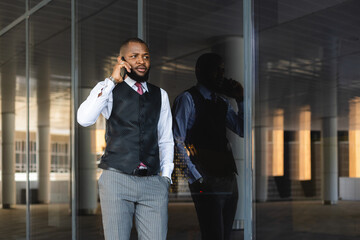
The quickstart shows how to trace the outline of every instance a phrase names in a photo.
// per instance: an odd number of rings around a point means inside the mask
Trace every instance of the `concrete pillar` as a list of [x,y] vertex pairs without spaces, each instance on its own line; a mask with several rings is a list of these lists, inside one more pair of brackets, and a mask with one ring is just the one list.
[[323,117],[322,120],[322,146],[323,178],[323,200],[324,204],[336,204],[338,201],[338,163],[337,130],[337,117]]
[[255,170],[255,199],[259,202],[263,202],[267,201],[268,191],[267,160],[267,147],[268,131],[267,127],[260,125],[256,125],[255,130]]
[[[225,78],[231,78],[239,82],[244,86],[243,75],[243,66],[244,68],[243,59],[243,38],[239,36],[233,36],[229,37],[221,37],[215,40],[216,41],[212,51],[217,53],[221,55],[224,59],[225,71]],[[238,175],[237,179],[239,192],[239,196],[236,214],[233,226],[233,229],[243,229],[244,223],[244,213],[245,191],[244,182],[245,184],[245,174],[244,170],[245,165],[244,158],[244,139],[240,137],[231,131],[227,129],[227,137],[231,145],[236,165],[237,165]],[[235,100],[231,100],[230,103],[235,111],[237,112],[238,108]]]
[[322,196],[324,204],[336,204],[338,201],[338,161],[337,122],[337,53],[337,40],[333,39],[331,48],[324,50],[324,60],[323,64],[321,88],[322,89],[321,100],[323,112],[321,121],[322,127],[321,126],[322,138],[322,169],[323,173],[322,184]]
[[38,69],[37,80],[37,105],[38,109],[37,116],[37,146],[38,168],[38,198],[39,202],[44,203],[49,203],[50,199],[50,173],[51,151],[50,124],[50,90],[49,67],[48,60],[44,59],[40,66],[42,66]]
[[16,70],[14,64],[8,64],[1,69],[1,100],[2,134],[2,202],[3,208],[9,208],[16,203],[16,199],[15,170],[15,96],[16,74]]
[[[84,127],[79,126],[78,131],[79,135],[78,152],[78,177],[79,181],[78,184],[79,214],[83,215],[94,214],[96,210],[97,206],[97,184],[96,173],[97,167],[96,162],[95,129],[96,131],[95,125],[84,128]],[[83,102],[87,97],[90,94],[91,88],[84,88],[86,87],[80,89],[80,102]]]
[[[79,126],[78,129],[78,140],[77,144],[78,154],[78,196],[78,213],[82,215],[95,214],[98,202],[97,201],[98,192],[96,174],[97,169],[96,160],[96,136],[95,131],[96,129],[95,124],[86,128]],[[100,68],[96,66],[96,61],[94,53],[92,50],[96,47],[94,41],[95,37],[91,37],[82,43],[80,76],[79,99],[79,104],[81,104],[87,97],[90,93],[91,89],[95,86],[97,82],[104,79],[96,79],[95,76],[98,76],[97,72]]]
[[[268,124],[270,122],[269,117],[273,118],[273,114],[270,110],[269,103],[269,98],[271,94],[270,89],[266,87],[255,86],[255,109],[254,109],[256,117],[252,120],[255,122],[255,125],[253,133],[254,155],[255,167],[254,173],[255,177],[254,190],[253,192],[255,201],[260,202],[266,202],[268,197],[268,133],[271,128]],[[258,72],[267,72],[266,66],[259,66]],[[261,83],[255,83],[255,85],[259,85]],[[268,76],[268,80],[270,80]]]

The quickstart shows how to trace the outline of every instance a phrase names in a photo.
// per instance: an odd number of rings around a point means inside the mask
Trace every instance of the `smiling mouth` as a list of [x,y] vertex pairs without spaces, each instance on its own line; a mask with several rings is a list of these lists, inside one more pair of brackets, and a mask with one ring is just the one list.
[[143,73],[145,73],[147,70],[147,68],[143,66],[140,66],[136,68],[137,71]]

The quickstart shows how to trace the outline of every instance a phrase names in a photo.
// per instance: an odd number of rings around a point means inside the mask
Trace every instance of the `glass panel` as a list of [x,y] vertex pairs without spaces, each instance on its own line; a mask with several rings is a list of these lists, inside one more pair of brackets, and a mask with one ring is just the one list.
[[[32,8],[36,6],[38,4],[44,0],[30,0],[30,8]],[[58,2],[63,1],[61,2],[66,2],[66,0],[65,1],[61,0],[60,1],[58,0]]]
[[25,13],[25,9],[26,5],[25,4],[25,0],[14,0],[12,1],[1,1],[0,4],[0,30],[7,26],[9,24]]
[[[1,145],[0,149],[1,155],[1,195],[0,200],[2,204],[2,209],[0,209],[0,215],[1,225],[0,236],[5,239],[25,239],[26,235],[26,186],[27,182],[26,175],[26,149],[25,145],[26,141],[27,116],[26,105],[26,83],[25,60],[25,23],[22,22],[4,35],[0,37],[0,49],[1,97]],[[5,209],[10,207],[12,210]]]
[[[196,84],[196,79],[194,71],[195,62],[202,53],[209,52],[216,52],[223,56],[226,66],[226,76],[242,83],[242,1],[208,2],[203,0],[196,5],[192,2],[178,3],[171,3],[164,1],[146,1],[145,31],[150,48],[152,68],[149,81],[165,89],[169,94],[171,104],[178,94]],[[137,35],[137,1],[110,1],[106,2],[92,1],[78,1],[78,6],[79,36],[80,90],[80,103],[85,100],[96,83],[110,75],[119,52],[119,46],[123,40]],[[79,127],[78,159],[79,193],[79,215],[95,213],[96,219],[80,216],[78,224],[80,238],[96,237],[103,238],[103,230],[101,225],[100,210],[97,204],[96,194],[96,185],[94,174],[100,175],[95,165],[96,156],[100,157],[104,149],[105,120],[100,117],[94,126],[85,128]],[[195,210],[183,171],[178,160],[173,180],[175,184],[171,188],[170,217],[168,239],[195,239],[200,238],[200,231]],[[239,195],[243,197],[242,176],[241,165],[243,164],[242,149],[242,140],[238,137],[232,135],[231,139],[235,156],[239,169],[238,189]],[[236,223],[241,226],[243,221],[241,208],[235,208],[241,205],[241,201],[233,201],[236,206],[231,208],[229,215],[236,215]],[[183,227],[175,227],[183,216],[187,220]],[[231,233],[233,239],[241,237],[243,232],[238,231]],[[224,224],[231,230],[233,222]],[[230,100],[234,108],[238,107],[234,100]],[[89,226],[93,226],[94,232],[88,232]],[[225,127],[221,133],[225,136]],[[136,236],[134,228],[132,238]]]
[[30,17],[31,44],[30,71],[30,127],[31,191],[32,195],[31,202],[31,239],[49,239],[49,232],[53,239],[71,239],[71,220],[70,203],[71,199],[70,192],[71,179],[70,170],[70,152],[68,151],[70,142],[71,102],[71,16],[71,0],[53,1],[38,11]]
[[359,180],[359,99],[359,39],[360,29],[356,23],[360,20],[358,12],[360,8],[359,2],[338,0],[324,1],[297,1],[281,0],[277,1],[255,0],[255,20],[257,28],[257,48],[256,117],[255,121],[256,181],[256,239],[358,239],[360,235],[357,213],[360,209]]
[[[81,0],[77,2],[77,19],[79,23],[78,28],[79,36],[78,40],[79,64],[79,103],[82,103],[87,97],[92,89],[98,82],[103,80],[110,75],[119,53],[120,44],[126,39],[137,35],[137,1],[130,0],[120,1],[111,1]],[[78,146],[76,146],[78,153],[78,210],[79,215],[78,220],[78,230],[79,238],[84,239],[103,239],[104,237],[97,182],[101,172],[97,165],[104,150],[105,122],[101,115],[95,125],[84,128],[79,125],[78,132]],[[92,215],[95,217],[88,217]]]
[[[243,83],[243,59],[242,1],[176,1],[148,0],[146,4],[146,35],[150,47],[152,68],[149,81],[167,91],[173,110],[176,125],[188,122],[188,126],[176,126],[174,133],[176,146],[175,168],[172,176],[173,184],[170,191],[168,239],[200,239],[202,234],[203,239],[222,239],[225,234],[231,234],[231,239],[243,239],[243,231],[231,231],[233,225],[236,230],[242,228],[244,219],[244,212],[241,206],[244,200],[243,171],[244,162],[243,151],[243,139],[227,129],[227,137],[224,129],[217,125],[212,127],[211,123],[198,116],[220,116],[219,109],[202,110],[200,106],[198,115],[192,117],[181,112],[181,108],[186,107],[186,102],[181,100],[174,103],[175,98],[201,81],[200,75],[196,76],[195,71],[195,65],[200,56],[205,53],[215,53],[221,55],[224,66],[215,65],[213,70],[204,63],[214,61],[211,55],[198,61],[205,65],[205,72],[220,72],[216,68],[225,67],[225,77]],[[196,182],[192,184],[193,199],[189,187],[189,181],[193,181],[191,176],[195,171],[191,170],[188,181],[185,173],[190,170],[185,163],[191,154],[190,160],[205,179],[203,183]],[[231,176],[233,169],[224,162],[231,162],[228,151],[219,146],[229,140],[238,170],[237,180],[233,180]],[[189,145],[191,131],[197,131],[190,121],[196,121],[204,130],[207,137],[196,135],[198,139],[193,145]],[[237,112],[238,105],[234,99],[226,96],[224,89],[213,89],[211,85],[206,85],[211,91],[221,95],[221,99],[226,98]],[[209,159],[216,159],[216,171],[209,173],[212,164],[196,162],[196,157],[202,159],[200,151],[208,155]],[[210,195],[225,201],[223,197],[227,196],[225,207],[213,199]],[[228,171],[224,176],[230,176],[228,183],[227,177],[221,178],[217,177],[220,173],[222,168]],[[217,121],[225,124],[225,115],[221,115]],[[241,125],[236,118],[233,124],[237,126]],[[229,190],[224,187],[230,185],[235,187]],[[195,209],[193,198],[197,205],[198,215]],[[216,139],[215,135],[221,136],[221,140]],[[191,94],[190,101],[195,101]],[[189,107],[189,112],[196,110]],[[198,217],[202,226],[200,230]],[[216,189],[217,184],[223,186]],[[219,217],[220,211],[224,217]],[[195,102],[196,108],[200,105]],[[220,228],[226,229],[223,233]],[[187,153],[184,149],[186,143]],[[235,197],[237,191],[239,198]],[[205,82],[210,81],[210,76]],[[231,118],[226,114],[226,119]],[[184,134],[179,133],[184,130]]]

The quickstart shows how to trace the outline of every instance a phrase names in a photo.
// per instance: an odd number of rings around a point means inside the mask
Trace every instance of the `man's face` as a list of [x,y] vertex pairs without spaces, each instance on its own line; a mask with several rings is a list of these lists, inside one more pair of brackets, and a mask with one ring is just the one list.
[[222,63],[217,66],[217,67],[214,71],[214,76],[213,80],[214,84],[217,88],[221,88],[224,78],[225,70],[224,63]]
[[210,89],[214,91],[218,92],[221,90],[224,79],[224,75],[225,71],[224,67],[224,63],[219,63],[214,66],[210,66],[210,65],[200,70],[200,71],[204,71],[203,72],[202,76],[204,76],[202,83]]
[[123,52],[121,54],[125,59],[125,61],[129,63],[131,67],[131,73],[139,76],[139,77],[143,77],[146,76],[150,68],[150,56],[149,51],[146,46],[145,44],[134,42],[130,42],[125,48]]

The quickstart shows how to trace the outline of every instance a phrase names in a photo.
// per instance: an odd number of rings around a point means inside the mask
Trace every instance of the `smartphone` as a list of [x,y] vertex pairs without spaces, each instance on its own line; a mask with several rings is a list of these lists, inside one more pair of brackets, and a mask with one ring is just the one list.
[[[125,75],[128,73],[125,67],[121,68],[120,72],[120,76],[124,79]],[[125,61],[125,58],[123,57],[120,58],[122,59],[120,60]]]

